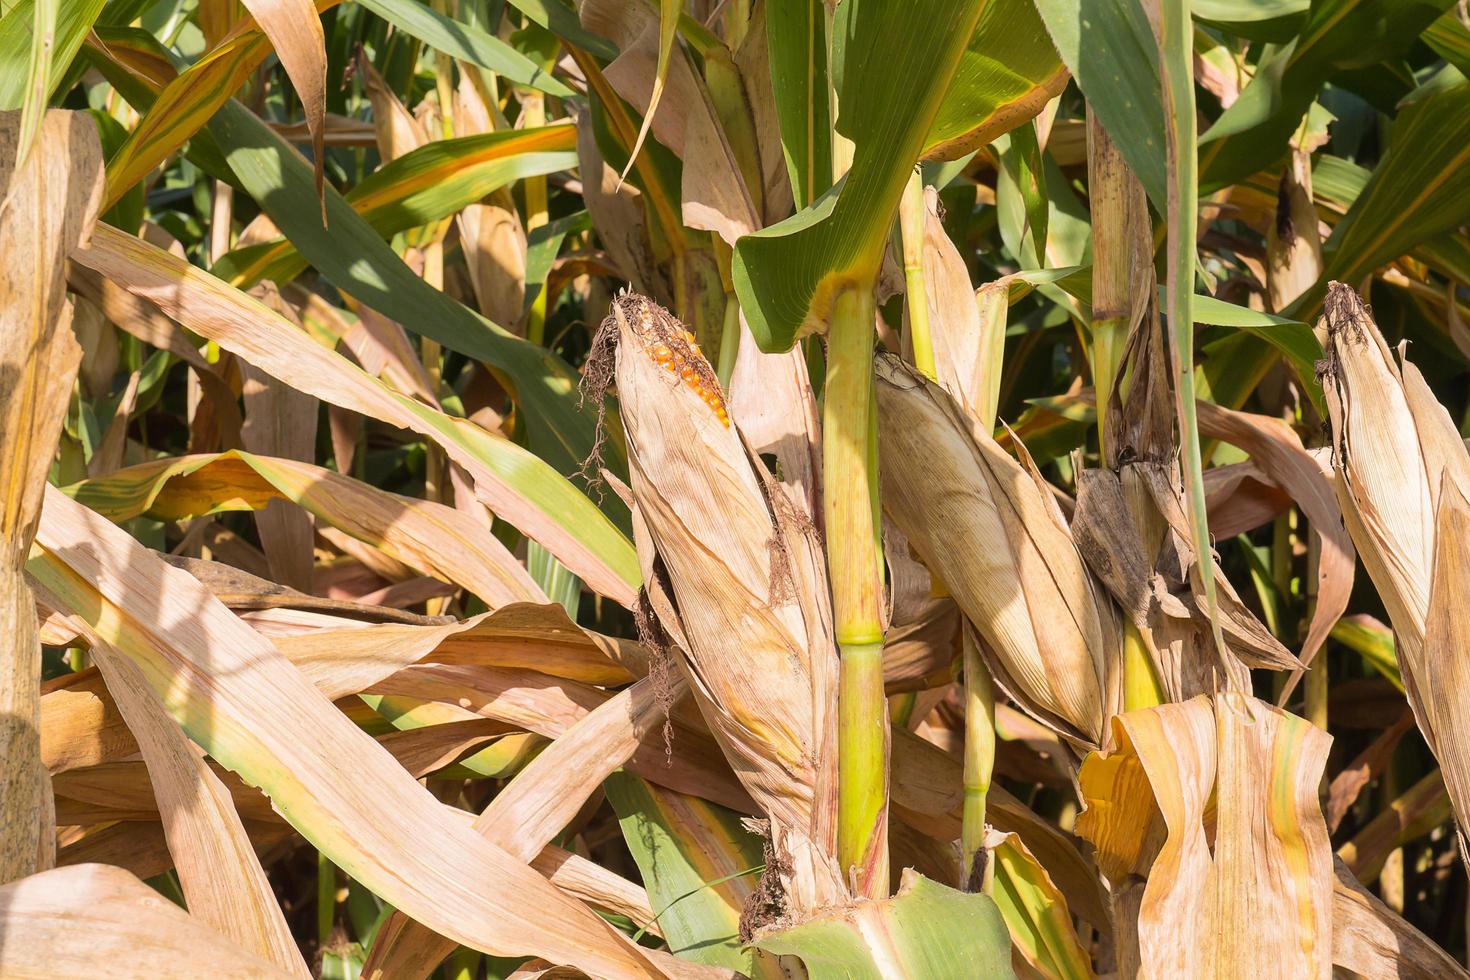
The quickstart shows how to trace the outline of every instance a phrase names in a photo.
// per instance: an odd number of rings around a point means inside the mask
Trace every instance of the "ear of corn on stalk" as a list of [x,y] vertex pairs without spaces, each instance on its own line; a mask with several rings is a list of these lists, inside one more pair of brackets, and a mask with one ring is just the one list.
[[876,358],[880,464],[884,509],[908,538],[912,549],[944,583],[985,642],[994,681],[1029,711],[1084,748],[1100,745],[1106,720],[1117,708],[1121,625],[1109,598],[1087,569],[1049,490],[970,419],[948,394],[891,356]]
[[1462,735],[1470,721],[1470,609],[1465,608],[1470,576],[1470,457],[1445,409],[1437,402],[1417,368],[1403,357],[1394,358],[1366,307],[1350,287],[1333,282],[1326,298],[1327,357],[1320,368],[1332,429],[1336,489],[1347,527],[1392,620],[1405,689],[1423,735],[1439,760],[1461,830],[1462,856],[1465,842],[1463,826],[1470,808],[1470,752]]
[[836,661],[824,566],[814,529],[764,470],[731,423],[713,371],[681,324],[655,303],[631,293],[615,299],[602,342],[616,344],[615,378],[627,435],[631,492],[640,518],[635,524],[647,580],[665,593],[650,597],[660,625],[675,644],[697,702],[737,774],[770,821],[776,869],[789,908],[799,912],[843,900],[846,890],[833,858],[835,797]]

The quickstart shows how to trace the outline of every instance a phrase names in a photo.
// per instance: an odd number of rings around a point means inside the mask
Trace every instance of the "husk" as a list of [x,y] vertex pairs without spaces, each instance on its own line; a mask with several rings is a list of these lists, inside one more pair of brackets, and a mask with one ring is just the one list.
[[1463,826],[1470,808],[1470,747],[1458,736],[1470,723],[1470,609],[1466,605],[1470,579],[1470,457],[1445,409],[1438,404],[1417,368],[1402,357],[1394,358],[1364,305],[1350,287],[1332,283],[1326,300],[1327,358],[1320,369],[1333,433],[1335,486],[1348,529],[1392,621],[1405,690],[1419,726],[1439,762],[1461,830],[1462,856],[1464,852]]
[[1316,794],[1332,739],[1308,722],[1245,695],[1226,693],[1129,712],[1115,718],[1111,752],[1089,757],[1079,775],[1086,808],[1078,819],[1077,832],[1094,844],[1099,866],[1113,886],[1120,977],[1321,977],[1331,975],[1333,878],[1330,843]]
[[[1250,691],[1248,668],[1291,669],[1298,662],[1247,608],[1221,570],[1215,554],[1200,557],[1193,546],[1177,455],[1171,393],[1163,359],[1163,342],[1157,316],[1150,313],[1135,328],[1124,363],[1131,368],[1131,384],[1125,400],[1114,390],[1105,439],[1107,468],[1082,472],[1072,532],[1088,564],[1122,607],[1150,655],[1165,697],[1173,702],[1221,690]],[[1214,642],[1200,571],[1202,559],[1213,564],[1216,615],[1224,648]]]
[[971,421],[949,395],[894,358],[880,355],[876,361],[880,470],[885,511],[908,538],[913,551],[941,579],[985,641],[994,680],[1028,710],[1085,749],[1100,745],[1107,718],[1117,709],[1121,627],[1112,604],[1084,565],[1063,518],[1045,485]]
[[[835,860],[835,746],[837,669],[823,559],[812,527],[782,488],[774,484],[729,421],[712,371],[674,318],[650,300],[626,293],[615,300],[599,342],[616,344],[616,383],[627,436],[631,492],[638,514],[635,533],[658,624],[677,647],[697,702],[733,768],[769,821],[790,908],[805,911],[846,897]],[[655,355],[687,365],[685,377],[657,363]]]

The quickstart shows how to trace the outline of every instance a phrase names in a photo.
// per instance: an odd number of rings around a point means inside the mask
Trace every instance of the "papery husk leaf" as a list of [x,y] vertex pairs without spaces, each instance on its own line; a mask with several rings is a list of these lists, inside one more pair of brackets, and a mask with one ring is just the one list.
[[1333,432],[1333,465],[1337,476],[1336,487],[1346,523],[1393,624],[1399,666],[1408,700],[1428,744],[1439,760],[1461,830],[1461,850],[1464,857],[1463,823],[1470,808],[1470,765],[1457,736],[1470,718],[1470,698],[1463,680],[1468,670],[1465,641],[1469,612],[1463,604],[1470,577],[1466,562],[1470,549],[1470,457],[1452,421],[1432,395],[1417,368],[1402,357],[1394,359],[1366,308],[1350,287],[1334,282],[1329,288],[1325,306],[1328,356],[1321,371]]
[[1101,743],[1107,717],[1117,708],[1113,693],[1119,664],[1119,623],[1110,601],[1087,570],[1048,491],[971,420],[947,394],[890,356],[876,359],[880,465],[885,510],[909,540],[914,551],[945,584],[989,647],[993,679],[1023,706],[1085,748]]
[[768,353],[759,349],[742,314],[740,321],[740,342],[729,386],[729,414],[756,453],[775,455],[781,481],[809,517],[813,517],[820,510],[820,419],[804,352],[796,348],[780,353]]
[[[1331,738],[1307,722],[1242,694],[1222,693],[1213,701],[1207,697],[1130,712],[1113,719],[1113,749],[1085,761],[1080,777],[1086,808],[1078,820],[1078,831],[1096,846],[1099,865],[1115,887],[1119,957],[1125,975],[1152,976],[1254,977],[1268,974],[1326,978],[1331,972],[1332,871],[1330,844],[1316,795]],[[1214,840],[1207,835],[1206,819],[1213,808]],[[1146,878],[1140,895],[1134,885]]]
[[632,494],[640,516],[634,528],[644,562],[654,555],[667,574],[669,609],[656,609],[665,630],[679,647],[695,698],[736,772],[771,822],[774,845],[787,867],[782,879],[794,909],[809,909],[841,899],[846,889],[835,865],[830,772],[834,769],[837,668],[823,561],[813,528],[779,486],[765,479],[763,466],[731,425],[714,374],[678,322],[652,302],[629,293],[616,299],[603,334],[616,344],[616,382],[628,440]]
[[41,508],[43,491],[82,354],[71,330],[72,307],[63,287],[67,254],[89,237],[101,203],[101,151],[93,123],[84,113],[46,112],[44,90],[29,133],[22,132],[21,112],[0,113],[0,242],[6,242],[0,264],[0,415],[0,884],[48,866],[53,847],[46,830],[49,795],[39,760],[38,692],[42,665],[33,598],[22,573]]

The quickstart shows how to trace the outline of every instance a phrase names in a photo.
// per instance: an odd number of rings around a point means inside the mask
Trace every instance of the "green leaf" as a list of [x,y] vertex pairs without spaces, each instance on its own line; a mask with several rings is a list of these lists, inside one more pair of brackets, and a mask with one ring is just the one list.
[[1089,980],[1094,976],[1089,958],[1079,941],[1066,898],[1017,834],[1007,834],[991,853],[994,864],[993,898],[1007,926],[1013,942],[1028,962],[1039,964],[1046,975],[1071,980]]
[[1401,111],[1387,152],[1324,247],[1325,277],[1355,283],[1377,268],[1429,240],[1470,220],[1470,85],[1462,85],[1414,102]]
[[[125,50],[134,55],[140,55],[161,66],[166,64],[176,73],[180,65],[179,59],[143,29],[109,26],[99,23],[93,30],[107,50],[88,44],[82,55],[138,113],[147,113],[157,101],[160,90],[113,59],[114,54]],[[236,187],[238,183],[210,133],[204,129],[189,136],[185,156],[210,176]],[[116,145],[103,143],[109,162],[135,139],[131,133],[123,131],[124,140]],[[114,204],[134,194],[141,200],[144,190],[143,184],[136,182],[120,189]]]
[[908,869],[896,897],[822,914],[790,929],[758,938],[753,944],[774,954],[800,957],[813,980],[959,980],[1013,978],[1009,936],[994,901],[982,894],[965,894],[927,879]]
[[649,100],[622,174],[624,179],[637,157],[650,130],[653,119],[662,97],[669,73],[673,51],[679,34],[682,0],[658,0],[658,38],[655,71]]
[[1470,29],[1460,20],[1459,11],[1453,8],[1440,16],[1422,35],[1423,41],[1434,51],[1465,74],[1470,75]]
[[246,30],[231,35],[162,87],[122,148],[107,162],[107,201],[109,207],[204,126],[271,52],[269,41],[257,30]]
[[[1169,166],[1167,223],[1166,294],[1180,443],[1180,459],[1195,554],[1209,557],[1212,548],[1206,508],[1202,461],[1195,403],[1194,341],[1195,271],[1198,261],[1197,250],[1198,192],[1196,146],[1196,116],[1193,68],[1193,27],[1186,0],[1163,0],[1161,42],[1166,138]],[[1219,624],[1212,561],[1200,561],[1197,565],[1218,652],[1226,654]]]
[[1314,4],[1300,34],[1288,44],[1266,48],[1252,81],[1202,137],[1199,164],[1202,185],[1207,190],[1240,180],[1282,158],[1288,150],[1288,141],[1324,83],[1339,72],[1373,65],[1396,57],[1408,50],[1421,32],[1452,4],[1452,0],[1322,0]]
[[411,0],[358,0],[362,5],[406,33],[459,60],[466,61],[496,72],[508,79],[549,94],[564,97],[574,95],[573,91],[507,43],[484,31],[446,16],[427,4]]
[[530,231],[528,237],[525,278],[526,290],[524,310],[529,311],[539,292],[545,285],[562,244],[568,235],[587,231],[592,228],[590,213],[584,210],[555,220]]
[[637,863],[661,932],[675,956],[753,976],[753,954],[742,948],[738,934],[742,907],[762,869],[762,841],[743,827],[738,813],[697,798],[658,787],[621,770],[603,782],[606,794],[618,817],[624,840]]
[[509,0],[510,5],[521,11],[530,21],[549,30],[568,43],[605,61],[610,61],[618,55],[618,49],[611,41],[584,28],[575,9],[564,0]]
[[1320,411],[1325,411],[1320,385],[1315,376],[1316,364],[1324,355],[1320,342],[1307,323],[1244,308],[1206,295],[1196,295],[1194,299],[1194,323],[1222,326],[1250,332],[1265,340],[1287,357],[1295,369],[1309,397]]
[[[576,168],[575,127],[569,123],[537,128],[501,131],[430,142],[390,162],[366,178],[345,196],[347,201],[382,238],[432,222],[457,212],[518,179]],[[284,283],[299,274],[308,263],[287,237],[242,248],[223,256],[211,271],[242,289],[265,278]]]
[[770,66],[781,141],[797,210],[808,207],[832,186],[832,173],[830,108],[822,0],[791,0],[766,6],[766,24]]
[[15,164],[17,168],[26,160],[43,122],[51,88],[53,65],[53,55],[58,15],[58,0],[34,0],[32,11],[31,38],[24,77],[22,112],[18,134]]
[[1162,215],[1167,207],[1164,117],[1156,42],[1139,0],[1036,0],[1036,6],[1060,55],[1080,87],[1088,103],[1140,181],[1155,209]]
[[1283,42],[1290,40],[1295,35],[1310,7],[1310,0],[1192,0],[1191,7],[1194,18],[1220,28],[1234,35],[1253,40]]
[[[250,111],[232,101],[222,109],[210,126],[234,170],[251,195],[308,260],[341,289],[413,331],[487,364],[512,388],[529,429],[532,450],[565,476],[578,471],[594,445],[594,419],[577,407],[576,373],[554,353],[513,335],[435,289],[414,274],[361,216],[329,186],[325,195],[330,229],[321,226],[310,167]],[[625,525],[626,510],[609,497],[606,509]]]
[[854,143],[853,165],[839,188],[789,219],[737,242],[733,270],[739,302],[760,348],[769,351],[788,350],[799,336],[822,326],[834,298],[846,286],[871,283],[877,273],[897,205],[985,3],[980,0],[917,0],[906,4],[849,0],[838,7],[832,36],[844,38],[837,130]]
[[952,160],[973,152],[1034,117],[1065,86],[1068,76],[1032,0],[989,0],[967,46],[928,137],[923,155],[926,160]]
[[1034,125],[1022,125],[997,142],[999,170],[997,177],[997,206],[1003,238],[1008,248],[1025,269],[1041,269],[1046,268],[1049,207],[1042,153]]
[[91,27],[102,11],[104,0],[69,0],[58,5],[54,0],[46,0],[38,7],[35,0],[21,0],[8,8],[0,22],[0,110],[14,110],[23,107],[33,78],[33,39],[37,38],[35,23],[39,15],[54,26],[42,103],[51,96],[56,83],[62,79]]
[[1393,633],[1387,626],[1366,616],[1353,616],[1340,619],[1332,628],[1330,636],[1363,657],[1364,661],[1385,677],[1400,691],[1404,689],[1401,671],[1396,655],[1396,648]]

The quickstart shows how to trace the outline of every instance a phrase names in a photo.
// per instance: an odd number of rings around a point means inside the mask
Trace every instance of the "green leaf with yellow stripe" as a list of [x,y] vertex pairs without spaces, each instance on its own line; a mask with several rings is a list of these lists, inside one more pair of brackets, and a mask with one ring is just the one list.
[[[383,238],[452,215],[514,181],[577,167],[575,125],[564,123],[530,129],[508,130],[431,142],[392,161],[368,177],[345,196],[346,201]],[[299,274],[308,263],[288,238],[281,238],[235,250],[222,257],[211,271],[242,289],[264,279],[285,282]]]

